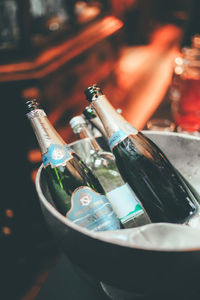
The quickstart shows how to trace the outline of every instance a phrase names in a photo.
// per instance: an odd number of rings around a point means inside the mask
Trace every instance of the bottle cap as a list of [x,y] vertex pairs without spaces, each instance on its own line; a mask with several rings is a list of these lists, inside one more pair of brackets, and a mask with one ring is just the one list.
[[86,123],[83,117],[81,116],[76,116],[72,118],[69,122],[70,125],[72,129],[76,128],[74,127],[81,124],[85,124]]
[[103,93],[101,89],[95,84],[89,87],[84,91],[86,98],[89,102],[93,102],[91,101],[95,99],[93,98],[96,98],[101,95],[103,95]]
[[91,106],[87,106],[83,111],[83,115],[88,119],[92,119],[96,118],[96,114],[94,110],[93,110]]
[[38,103],[36,99],[32,99],[34,100],[30,100],[26,101],[25,105],[26,109],[26,113],[27,113],[35,109],[41,108],[40,104]]

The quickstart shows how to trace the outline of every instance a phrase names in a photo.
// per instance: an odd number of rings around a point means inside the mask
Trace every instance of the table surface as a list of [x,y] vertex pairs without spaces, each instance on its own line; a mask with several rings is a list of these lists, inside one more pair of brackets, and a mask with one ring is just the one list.
[[82,276],[76,271],[71,263],[67,257],[61,253],[59,256],[56,264],[49,273],[47,278],[34,300],[112,300],[153,300],[184,300],[189,299],[194,300],[199,299],[199,292],[192,289],[187,293],[181,294],[181,291],[176,291],[172,294],[158,294],[142,296],[143,295],[124,296],[122,297],[115,293],[113,298],[108,297],[103,291],[100,285],[96,285],[91,283]]
[[101,291],[100,287],[94,286],[82,278],[74,269],[67,257],[61,254],[58,259],[57,263],[50,272],[48,278],[42,286],[38,294],[34,300],[46,300],[44,299],[53,300],[96,300],[107,300],[108,298]]

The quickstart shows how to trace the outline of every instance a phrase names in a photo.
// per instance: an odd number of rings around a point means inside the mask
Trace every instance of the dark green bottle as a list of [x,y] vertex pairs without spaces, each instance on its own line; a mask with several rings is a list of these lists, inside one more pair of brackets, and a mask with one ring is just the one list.
[[53,200],[58,211],[72,221],[79,225],[95,231],[112,230],[120,229],[120,223],[109,202],[105,196],[105,192],[97,178],[78,156],[64,141],[49,121],[43,109],[41,109],[37,101],[32,100],[26,102],[27,116],[32,126],[39,144],[42,156],[45,174],[47,175],[48,184]]
[[134,191],[146,210],[146,211],[152,222],[187,223],[191,217],[195,215],[198,211],[198,202],[188,185],[186,185],[182,177],[177,174],[176,170],[160,149],[148,138],[130,124],[120,115],[116,111],[99,88],[95,84],[85,91],[86,97],[96,111],[104,126],[109,142],[110,147],[115,157],[118,168],[124,181],[128,183]]
[[83,115],[84,117],[91,126],[92,127],[91,130],[93,134],[96,138],[100,136],[102,136],[102,139],[104,143],[104,148],[109,151],[109,147],[105,130],[103,125],[101,121],[95,111],[91,106],[86,106],[84,110],[83,111]]

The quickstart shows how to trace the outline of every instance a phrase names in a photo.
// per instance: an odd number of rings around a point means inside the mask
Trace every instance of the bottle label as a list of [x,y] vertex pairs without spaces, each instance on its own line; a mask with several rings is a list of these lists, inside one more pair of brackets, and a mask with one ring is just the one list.
[[107,193],[106,195],[112,206],[117,215],[121,221],[122,223],[127,222],[127,221],[132,219],[140,214],[144,213],[142,206],[138,203],[137,197],[131,188],[128,183],[125,184]]
[[91,189],[90,187],[83,186],[76,189],[73,193],[71,199],[71,208],[65,216],[75,223],[90,230],[97,231],[112,230],[116,230],[120,229],[120,224],[118,219],[111,205],[105,196],[98,193]]
[[109,143],[111,150],[119,143],[122,141],[131,134],[136,134],[138,133],[137,129],[132,126],[132,125],[127,122],[125,122],[119,127],[121,127],[120,130],[116,131],[109,139]]
[[66,161],[70,160],[72,157],[73,150],[67,145],[63,145],[51,144],[52,145],[48,148],[48,152],[42,157],[44,166],[45,167],[50,164],[52,167],[56,167],[61,165],[65,165]]

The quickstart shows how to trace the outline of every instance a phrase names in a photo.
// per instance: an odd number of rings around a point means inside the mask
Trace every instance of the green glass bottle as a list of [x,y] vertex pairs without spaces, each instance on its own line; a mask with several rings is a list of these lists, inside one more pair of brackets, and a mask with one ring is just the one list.
[[76,135],[78,139],[83,139],[87,138],[89,147],[87,149],[88,152],[84,162],[91,168],[92,172],[96,175],[103,187],[106,193],[106,196],[112,205],[113,208],[121,222],[124,228],[136,227],[150,223],[150,220],[147,215],[141,204],[138,200],[136,196],[128,184],[124,182],[115,163],[115,159],[114,155],[110,152],[104,151],[100,146],[95,138],[90,132],[87,127],[85,119],[81,116],[75,116],[70,120],[70,124],[72,129]]
[[97,115],[94,109],[92,109],[91,104],[90,106],[86,106],[84,110],[83,111],[82,115],[87,122],[88,125],[90,125],[90,130],[95,137],[95,138],[100,137],[103,143],[104,149],[109,151],[109,147],[105,130],[104,131],[104,127],[101,121]]
[[110,147],[115,157],[118,168],[124,181],[128,183],[134,191],[144,207],[152,222],[187,223],[198,211],[199,205],[194,195],[191,191],[188,185],[186,185],[182,177],[177,174],[176,170],[164,154],[152,141],[126,121],[121,115],[119,115],[107,99],[99,87],[93,85],[85,91],[86,97],[96,111],[104,126],[109,142]]
[[93,127],[97,129],[100,134],[104,137],[106,137],[106,133],[102,124],[99,118],[96,113],[91,107],[92,106],[86,106],[84,110],[83,111],[83,115],[89,122],[90,123],[91,123]]
[[75,223],[88,229],[96,231],[113,230],[120,229],[120,223],[111,205],[105,196],[104,190],[97,178],[80,158],[64,141],[49,121],[44,111],[40,106],[36,100],[26,101],[27,116],[31,124],[37,138],[41,152],[43,161],[44,169],[48,182],[49,189],[51,193],[54,203],[59,212]]

